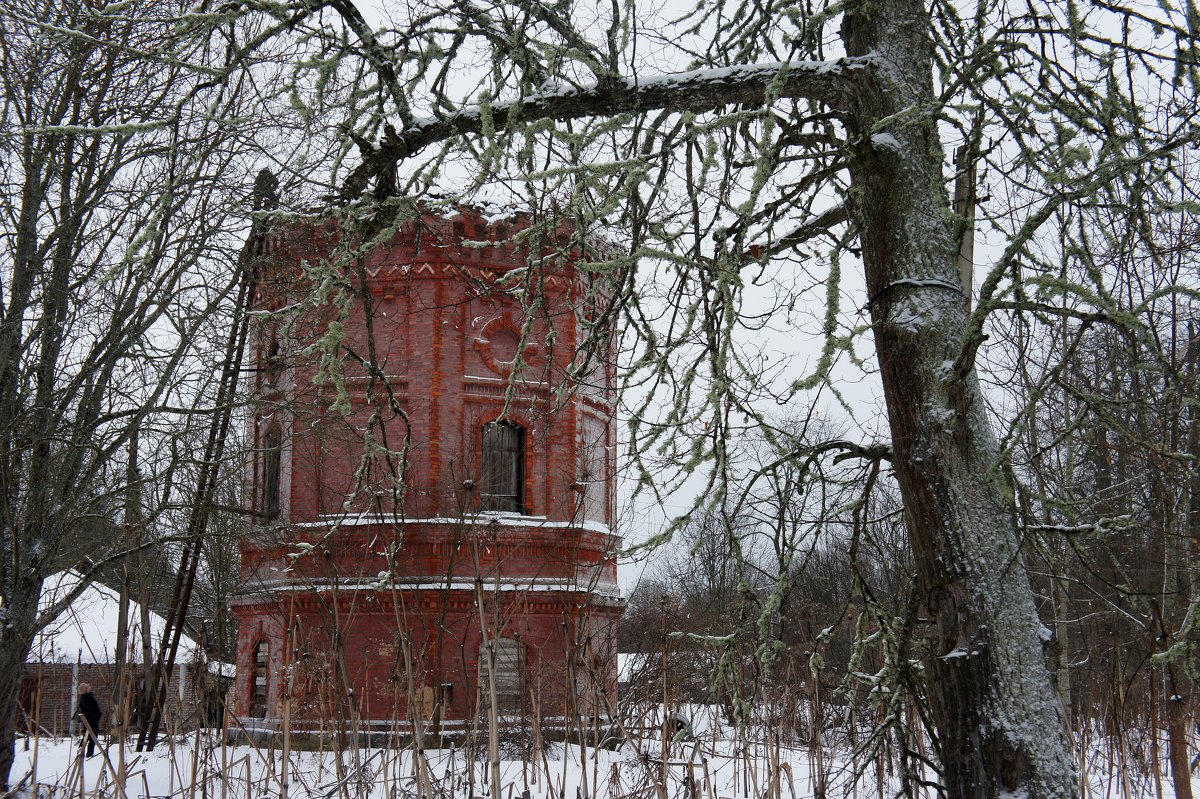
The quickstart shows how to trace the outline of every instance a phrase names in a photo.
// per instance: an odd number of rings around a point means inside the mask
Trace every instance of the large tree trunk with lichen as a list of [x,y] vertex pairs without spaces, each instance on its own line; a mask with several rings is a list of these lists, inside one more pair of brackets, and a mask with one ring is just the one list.
[[1076,779],[1061,710],[1042,652],[1041,626],[1021,554],[998,452],[967,350],[967,305],[958,283],[954,224],[947,195],[935,118],[925,110],[934,107],[928,13],[920,0],[879,0],[852,4],[842,25],[849,56],[872,56],[875,68],[858,73],[859,89],[848,119],[855,145],[851,168],[855,219],[859,226],[874,332],[893,441],[895,464],[920,586],[933,627],[927,674],[928,691],[939,734],[937,749],[949,797],[997,797],[1009,791],[1036,798],[1076,796]]
[[[1060,702],[1043,659],[1042,629],[1024,564],[996,442],[988,423],[973,364],[966,302],[959,285],[955,224],[948,199],[937,125],[947,106],[933,86],[935,28],[922,0],[850,0],[841,6],[846,59],[727,66],[659,76],[617,75],[618,59],[592,85],[542,83],[533,94],[483,107],[470,103],[436,120],[401,120],[403,130],[388,130],[344,183],[343,195],[357,199],[374,180],[384,196],[389,169],[433,142],[510,125],[513,119],[572,120],[662,109],[697,112],[762,101],[799,100],[806,111],[819,108],[845,123],[851,187],[846,204],[860,240],[878,357],[893,437],[894,465],[902,492],[919,581],[933,629],[927,676],[945,785],[949,797],[998,797],[1007,792],[1030,797],[1076,796],[1077,781]],[[786,247],[843,221],[843,209],[832,207],[782,238]],[[796,13],[809,35],[820,36],[814,16]],[[722,61],[741,50],[719,50]],[[768,23],[752,31],[774,31]],[[808,53],[821,58],[821,46]]]

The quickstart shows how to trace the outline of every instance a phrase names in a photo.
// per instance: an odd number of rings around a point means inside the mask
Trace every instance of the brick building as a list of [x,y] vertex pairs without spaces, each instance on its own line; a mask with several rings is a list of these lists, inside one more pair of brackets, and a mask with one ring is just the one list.
[[545,724],[609,716],[616,691],[615,626],[623,607],[616,579],[612,344],[584,346],[592,318],[609,297],[596,275],[577,269],[571,229],[539,232],[521,215],[489,220],[471,209],[427,213],[393,231],[361,258],[347,256],[355,247],[332,222],[298,223],[272,236],[258,294],[256,322],[254,450],[247,477],[259,523],[242,544],[242,590],[232,604],[239,624],[235,697],[244,724],[259,729],[316,730],[352,725],[359,731],[454,731],[493,708],[508,721],[539,719]]

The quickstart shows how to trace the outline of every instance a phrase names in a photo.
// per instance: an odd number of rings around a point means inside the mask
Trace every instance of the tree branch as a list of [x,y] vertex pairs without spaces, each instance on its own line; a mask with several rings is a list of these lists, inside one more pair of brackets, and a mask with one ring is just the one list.
[[[616,78],[581,87],[552,86],[540,93],[490,107],[491,125],[499,130],[515,120],[553,119],[562,121],[599,116],[639,113],[668,108],[674,111],[705,112],[729,105],[761,104],[767,99],[813,99],[839,111],[846,109],[851,93],[852,73],[870,66],[869,56],[828,61],[774,62],[722,68],[710,68],[648,77]],[[432,144],[457,136],[481,132],[485,114],[480,106],[471,105],[446,118],[419,119],[400,132],[387,131],[378,148],[364,154],[363,163],[352,172],[343,185],[342,197],[349,200],[362,194],[371,179]]]

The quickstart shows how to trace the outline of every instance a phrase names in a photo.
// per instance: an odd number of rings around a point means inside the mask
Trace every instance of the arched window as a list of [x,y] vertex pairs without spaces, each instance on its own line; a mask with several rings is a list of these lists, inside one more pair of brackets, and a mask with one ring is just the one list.
[[480,493],[483,510],[519,513],[524,513],[524,429],[508,421],[498,421],[484,425],[482,437],[482,456]]
[[268,700],[268,685],[269,653],[268,644],[264,641],[258,643],[254,649],[254,661],[252,666],[250,708],[249,715],[254,718],[265,718]]
[[282,435],[279,427],[275,424],[267,432],[264,438],[263,455],[262,496],[262,512],[269,520],[279,517],[281,505],[281,467]]

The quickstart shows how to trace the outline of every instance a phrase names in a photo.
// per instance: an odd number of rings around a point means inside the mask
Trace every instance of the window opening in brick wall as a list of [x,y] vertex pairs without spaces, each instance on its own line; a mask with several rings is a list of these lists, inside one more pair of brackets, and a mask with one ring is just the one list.
[[[521,713],[521,692],[524,655],[524,647],[517,639],[509,637],[499,637],[492,641],[495,655],[496,673],[496,709],[501,714]],[[486,701],[489,696],[488,673],[488,661],[486,649],[481,641],[481,648],[479,662],[480,688]]]
[[524,429],[510,422],[500,421],[484,425],[482,437],[481,496],[482,510],[518,513],[524,513],[523,489],[524,485]]
[[262,366],[268,380],[273,383],[277,383],[283,364],[282,349],[277,325],[272,324],[267,331],[267,341],[262,362]]
[[262,498],[262,513],[269,519],[275,519],[280,515],[281,501],[281,466],[282,436],[280,428],[276,425],[271,427],[267,432],[264,438],[263,457]]
[[268,643],[260,642],[254,647],[254,661],[252,675],[250,716],[254,718],[264,718],[266,714],[268,698]]

